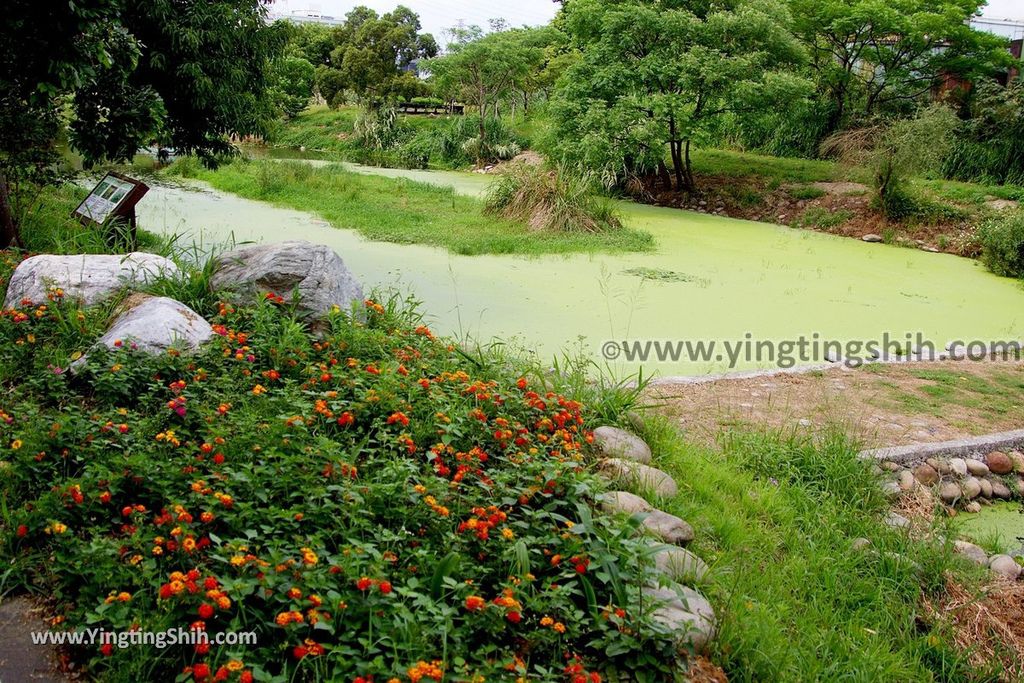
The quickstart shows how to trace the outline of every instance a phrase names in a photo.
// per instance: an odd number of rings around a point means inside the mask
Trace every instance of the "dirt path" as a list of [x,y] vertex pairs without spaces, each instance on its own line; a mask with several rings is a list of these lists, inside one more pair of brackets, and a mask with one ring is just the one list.
[[818,372],[736,380],[723,380],[704,384],[652,387],[646,394],[647,403],[676,421],[691,437],[712,444],[722,431],[738,427],[797,429],[818,432],[838,426],[863,441],[866,448],[942,441],[992,432],[1024,428],[1024,362],[992,362],[980,363],[949,361],[934,363],[875,365],[854,369],[838,367]]
[[69,679],[59,672],[59,657],[55,647],[48,645],[37,645],[32,643],[31,632],[44,632],[49,628],[42,615],[42,610],[26,597],[5,598],[0,604],[0,682],[5,683],[39,682],[44,683],[63,683]]

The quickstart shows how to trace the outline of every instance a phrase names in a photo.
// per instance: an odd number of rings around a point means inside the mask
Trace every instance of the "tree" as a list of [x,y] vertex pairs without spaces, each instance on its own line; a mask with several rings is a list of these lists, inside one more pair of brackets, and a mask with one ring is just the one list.
[[287,44],[286,53],[292,56],[302,57],[315,66],[329,65],[331,52],[335,48],[334,31],[332,27],[316,23],[306,23],[296,24],[281,20],[280,23],[287,36]]
[[321,94],[330,102],[335,101],[340,90],[349,90],[370,106],[377,106],[416,89],[415,72],[418,61],[435,56],[439,49],[431,34],[422,33],[418,15],[401,5],[391,12],[381,15],[365,7],[358,7],[349,12],[344,23],[333,32],[335,46],[330,54],[330,66],[337,74],[321,73],[317,83],[322,85]]
[[0,31],[0,195],[0,248],[19,242],[15,217],[11,206],[12,184],[50,181],[57,141],[65,125],[64,112],[70,112],[69,141],[89,165],[103,159],[126,160],[154,136],[184,153],[195,153],[212,164],[216,155],[233,151],[227,135],[261,134],[274,113],[267,91],[267,64],[283,46],[280,31],[267,26],[265,0],[86,0],[70,3],[42,3],[31,0],[10,0],[5,7],[5,21]]
[[281,111],[287,118],[293,118],[307,106],[312,95],[315,76],[314,66],[306,59],[296,56],[287,56],[275,61],[272,65],[272,76],[274,100]]
[[[551,43],[555,32],[552,28],[536,29],[514,29],[485,35],[469,41],[450,43],[448,54],[428,61],[425,66],[430,72],[437,93],[452,100],[459,99],[478,108],[479,114],[478,133],[481,144],[486,138],[486,120],[489,109],[496,111],[498,103],[533,74],[542,70],[545,58],[545,47]],[[482,143],[479,147],[481,155],[484,151]]]
[[[585,171],[598,171],[607,185],[615,184],[631,174],[658,172],[663,182],[691,192],[694,188],[690,147],[708,136],[716,120],[723,115],[760,111],[799,97],[809,90],[809,83],[792,72],[803,60],[803,51],[787,30],[790,19],[784,6],[773,0],[738,0],[710,3],[697,0],[575,0],[567,5],[563,20],[571,42],[581,51],[581,59],[567,70],[556,91],[553,109],[558,143],[556,152],[566,162]],[[665,163],[666,155],[671,159],[672,177]]]
[[948,76],[970,81],[993,75],[995,70],[1006,67],[1010,61],[1005,39],[973,29],[968,22],[985,5],[985,0],[790,0],[796,34],[808,48],[819,97],[830,105],[826,130],[830,132],[888,109],[912,110],[920,98],[928,94]]

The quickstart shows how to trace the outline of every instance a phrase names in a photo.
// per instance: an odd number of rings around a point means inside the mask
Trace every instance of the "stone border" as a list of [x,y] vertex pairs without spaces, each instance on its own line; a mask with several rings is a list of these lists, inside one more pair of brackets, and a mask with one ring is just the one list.
[[860,457],[868,459],[886,460],[901,464],[907,464],[922,461],[931,457],[964,457],[985,451],[1010,450],[1024,447],[1024,429],[1002,432],[942,442],[918,444],[865,450],[860,453]]

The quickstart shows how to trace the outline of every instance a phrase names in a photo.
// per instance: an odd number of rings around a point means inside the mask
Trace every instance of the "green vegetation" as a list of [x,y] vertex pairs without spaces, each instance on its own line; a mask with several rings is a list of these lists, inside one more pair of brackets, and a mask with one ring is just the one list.
[[979,240],[983,248],[982,258],[986,265],[996,274],[1024,279],[1024,211],[1018,211],[1002,214],[986,221],[979,230]]
[[528,105],[528,93],[537,91],[540,82],[555,80],[547,73],[546,49],[553,49],[554,43],[562,34],[552,29],[515,29],[492,33],[468,42],[458,42],[450,45],[446,55],[427,61],[426,66],[432,74],[436,91],[454,101],[458,100],[474,105],[478,113],[475,155],[478,164],[495,156],[488,142],[487,118],[490,113],[497,117],[499,104],[514,93],[527,93],[522,104],[524,110]]
[[[474,114],[463,116],[403,116],[388,106],[366,112],[353,107],[337,108],[311,107],[292,120],[277,126],[268,141],[275,145],[337,154],[339,158],[354,162],[387,167],[460,169],[471,166],[481,152],[478,117]],[[486,160],[502,160],[512,158],[529,144],[529,138],[510,128],[504,119],[488,116],[482,148]]]
[[911,176],[924,174],[938,169],[944,161],[953,143],[953,136],[958,124],[955,114],[945,106],[936,105],[922,111],[918,117],[898,120],[889,125],[851,130],[833,135],[823,143],[823,151],[830,156],[836,156],[856,166],[871,170],[878,205],[886,217],[899,220],[927,214],[929,209],[923,208],[907,187]]
[[198,165],[179,162],[170,168],[172,172],[206,181],[218,189],[296,209],[314,211],[337,227],[356,230],[370,239],[403,243],[426,244],[445,248],[459,254],[544,254],[612,250],[640,251],[653,247],[651,236],[627,228],[598,234],[576,232],[534,231],[521,222],[485,216],[479,200],[455,194],[452,189],[400,179],[392,179],[356,174],[336,165],[317,168],[294,162],[252,162],[239,160],[215,170],[202,169]]
[[289,55],[273,62],[271,66],[271,78],[272,82],[271,91],[275,103],[287,119],[293,118],[306,107],[313,93],[315,71],[313,65],[307,60],[301,57]]
[[[469,356],[447,339],[435,338],[412,309],[395,299],[331,315],[327,332],[314,337],[299,323],[289,305],[266,298],[240,307],[213,302],[199,310],[218,331],[198,355],[147,355],[130,347],[93,349],[75,375],[65,371],[70,360],[89,347],[109,322],[112,305],[84,310],[55,294],[52,300],[5,311],[0,318],[0,368],[18,368],[17,377],[3,373],[0,441],[4,453],[0,545],[8,561],[3,588],[44,594],[67,626],[88,624],[116,632],[203,628],[207,633],[254,632],[258,642],[200,647],[179,643],[162,648],[100,646],[73,649],[77,659],[97,681],[207,681],[420,680],[556,680],[567,666],[614,677],[617,670],[648,681],[665,680],[682,662],[671,633],[651,620],[652,602],[642,603],[637,589],[655,575],[649,547],[626,523],[590,512],[601,483],[587,468],[586,432],[604,417],[576,400],[559,392],[588,386],[582,379],[544,380],[541,370],[486,351]],[[20,257],[7,251],[0,254],[0,281],[6,280]]]
[[559,233],[599,233],[622,230],[622,225],[612,200],[597,193],[599,188],[588,179],[569,176],[554,170],[545,170],[531,164],[515,163],[503,170],[492,183],[488,190],[485,209],[490,214],[525,222],[532,230]]
[[336,106],[345,104],[350,97],[363,105],[374,108],[400,97],[408,98],[426,94],[425,87],[410,70],[417,60],[434,56],[439,50],[433,35],[422,32],[418,14],[399,4],[393,11],[381,15],[365,6],[354,7],[346,16],[344,23],[325,33],[321,27],[289,27],[298,42],[297,46],[311,63],[318,65],[316,80],[320,95],[328,102]]
[[[739,6],[653,4],[639,0],[612,3],[605,0],[576,0],[564,9],[563,24],[572,43],[580,46],[582,59],[567,70],[553,104],[557,156],[570,166],[598,174],[611,187],[637,175],[658,174],[666,187],[671,187],[670,170],[677,190],[695,190],[690,150],[694,141],[704,138],[725,112],[753,112],[801,95],[808,83],[791,72],[801,59],[802,50],[786,29],[788,17],[783,7],[775,2],[752,0]],[[665,158],[671,159],[671,170],[665,166]]]
[[[47,187],[31,194],[26,192],[15,198],[14,205],[20,207],[24,249],[31,253],[82,253],[93,254],[108,253],[113,243],[117,243],[119,226],[115,225],[102,229],[92,225],[84,225],[72,216],[72,212],[87,195],[87,191],[82,187],[67,183]],[[138,230],[136,236],[139,250],[161,253],[166,251],[165,240],[144,230]]]
[[971,118],[965,123],[964,134],[959,137],[953,151],[947,159],[944,170],[947,177],[996,183],[1012,183],[1024,186],[1024,82],[1019,79],[1005,87],[989,82],[982,82],[970,103]]
[[[921,612],[921,597],[941,601],[947,572],[957,566],[948,549],[914,541],[882,524],[888,507],[867,464],[858,458],[856,445],[836,434],[815,445],[804,437],[750,433],[724,434],[721,451],[685,444],[673,429],[655,420],[645,432],[660,465],[677,478],[683,489],[666,509],[690,521],[697,531],[694,550],[711,564],[714,580],[707,589],[721,608],[722,621],[713,659],[727,670],[730,680],[765,681],[824,681],[845,678],[861,681],[998,680],[1000,670],[997,661],[978,671],[954,644],[947,625],[930,620]],[[868,550],[852,550],[852,542],[861,536],[872,541]]]
[[105,159],[130,160],[138,149],[155,141],[213,162],[215,155],[233,150],[228,136],[262,135],[274,113],[269,91],[269,64],[284,49],[283,35],[266,24],[264,0],[225,0],[143,3],[115,0],[87,3],[70,2],[47,8],[31,0],[13,0],[5,6],[8,16],[0,32],[0,249],[21,242],[17,225],[21,218],[12,211],[11,197],[20,194],[22,184],[54,183],[58,141],[65,137],[89,165]]
[[853,217],[853,213],[849,211],[845,210],[830,211],[823,207],[812,207],[793,223],[794,227],[819,229],[827,231],[845,223]]

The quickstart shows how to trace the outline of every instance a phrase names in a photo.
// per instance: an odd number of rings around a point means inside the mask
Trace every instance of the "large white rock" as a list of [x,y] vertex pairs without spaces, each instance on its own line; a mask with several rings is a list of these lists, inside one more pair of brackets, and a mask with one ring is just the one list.
[[112,349],[117,347],[119,342],[121,346],[132,345],[144,353],[159,354],[173,347],[183,352],[195,351],[213,335],[212,328],[205,319],[184,304],[166,297],[146,297],[120,315],[98,342]]
[[684,647],[691,647],[696,651],[703,651],[715,636],[715,615],[712,607],[705,597],[697,591],[685,586],[672,584],[665,588],[646,587],[641,590],[644,598],[654,603],[654,609],[650,614],[654,621],[663,625],[677,634],[679,644]]
[[335,305],[346,311],[352,303],[364,300],[362,287],[337,253],[328,247],[304,241],[287,241],[238,249],[218,256],[211,284],[214,289],[233,292],[245,303],[252,303],[260,294],[270,292],[291,302],[294,292],[298,294],[297,310],[304,318],[317,318],[329,313]]
[[647,464],[651,461],[652,453],[647,443],[635,435],[620,428],[609,426],[600,426],[593,431],[593,444],[603,457],[619,458]]
[[125,255],[37,255],[24,260],[12,274],[4,301],[4,308],[19,306],[24,299],[38,305],[47,302],[51,286],[62,289],[66,298],[78,300],[85,305],[95,304],[123,289],[135,289],[147,283],[162,277],[173,277],[180,274],[178,267],[168,259],[157,255],[141,252],[135,252]]

